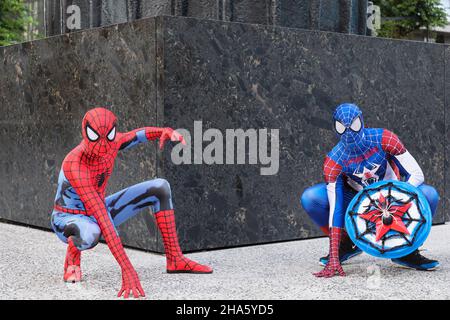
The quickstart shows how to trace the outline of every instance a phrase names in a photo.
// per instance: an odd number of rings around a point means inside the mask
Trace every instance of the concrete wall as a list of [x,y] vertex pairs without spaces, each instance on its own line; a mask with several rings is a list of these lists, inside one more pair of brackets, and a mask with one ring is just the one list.
[[[0,144],[0,218],[49,228],[49,218],[56,189],[57,177],[62,159],[81,139],[80,126],[82,116],[87,109],[100,104],[112,106],[120,120],[120,131],[148,125],[168,126],[193,130],[194,121],[203,120],[203,129],[265,128],[280,129],[280,169],[275,176],[260,176],[260,165],[174,165],[170,160],[170,147],[159,153],[153,143],[123,153],[118,160],[108,192],[113,192],[132,184],[158,176],[169,180],[173,189],[180,239],[184,250],[195,250],[311,237],[321,235],[301,208],[298,199],[304,188],[322,180],[322,158],[337,141],[332,129],[331,116],[334,106],[343,101],[354,101],[363,107],[366,126],[385,127],[397,133],[422,166],[428,183],[435,186],[446,201],[442,201],[435,222],[439,223],[447,219],[443,205],[450,199],[446,186],[445,167],[450,155],[446,140],[448,93],[450,52],[447,46],[407,41],[390,40],[333,33],[175,17],[156,17],[111,27],[74,33],[0,49]],[[131,246],[160,251],[162,247],[150,213],[144,212],[119,229],[125,243]]]
[[129,22],[140,18],[161,15],[171,15],[195,17],[227,21],[242,22],[321,30],[358,34],[366,34],[366,22],[367,0],[43,0],[45,5],[37,8],[46,12],[45,21],[40,21],[46,31],[45,35],[50,36],[70,32],[66,27],[66,21],[71,14],[66,12],[67,7],[73,4],[78,6],[81,11],[81,29],[103,26],[118,23]]

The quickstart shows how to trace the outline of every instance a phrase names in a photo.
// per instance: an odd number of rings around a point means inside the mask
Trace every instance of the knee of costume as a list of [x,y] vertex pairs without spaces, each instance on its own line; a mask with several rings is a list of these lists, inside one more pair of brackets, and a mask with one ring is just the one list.
[[86,250],[95,247],[98,243],[101,236],[101,231],[97,223],[88,216],[80,215],[76,215],[65,213],[53,212],[51,223],[53,229],[60,240],[66,243],[68,242],[68,238],[71,237],[75,246],[80,250]]
[[137,214],[142,210],[146,208],[151,208],[153,213],[156,213],[162,210],[169,210],[173,209],[171,197],[171,192],[170,185],[167,180],[158,178],[140,183],[129,187],[110,196],[105,199],[106,205],[116,227],[120,225]]
[[439,194],[435,188],[429,185],[423,184],[422,185],[418,187],[422,192],[427,199],[430,206],[432,215],[434,216],[439,202],[440,198]]
[[158,203],[154,205],[154,211],[155,213],[160,211],[169,210],[173,209],[172,200],[171,190],[169,182],[167,180],[160,178],[148,181],[150,188],[150,194],[158,199]]
[[85,250],[90,249],[94,247],[98,244],[101,235],[101,231],[98,225],[94,223],[81,223],[77,223],[67,224],[64,230],[64,236],[67,238],[72,235],[72,240],[74,245],[80,250]]
[[325,183],[321,183],[307,188],[303,193],[300,199],[301,204],[304,209],[314,222],[321,227],[327,226],[329,217],[329,208],[328,199],[326,191],[326,187]]

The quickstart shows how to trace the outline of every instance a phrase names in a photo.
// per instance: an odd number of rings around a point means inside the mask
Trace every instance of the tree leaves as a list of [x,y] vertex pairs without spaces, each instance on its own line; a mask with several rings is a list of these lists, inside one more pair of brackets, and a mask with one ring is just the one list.
[[417,30],[424,29],[429,33],[435,27],[442,27],[448,24],[447,15],[439,0],[372,0],[372,2],[380,7],[382,19],[382,23],[381,28],[378,32],[378,36],[393,38],[408,38],[408,35]]
[[12,44],[18,42],[25,40],[25,32],[29,24],[33,23],[33,20],[27,7],[27,6],[23,0],[0,0],[0,46]]

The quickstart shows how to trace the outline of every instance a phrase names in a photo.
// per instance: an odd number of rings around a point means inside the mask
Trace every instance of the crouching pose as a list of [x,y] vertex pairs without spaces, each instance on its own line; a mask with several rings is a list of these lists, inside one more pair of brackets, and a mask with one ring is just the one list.
[[[416,161],[395,134],[385,129],[373,128],[364,128],[364,124],[361,110],[354,104],[341,104],[335,111],[333,117],[335,129],[340,140],[338,144],[326,156],[323,169],[325,182],[308,188],[304,192],[301,197],[301,204],[311,218],[330,238],[330,244],[329,255],[320,259],[321,264],[325,266],[324,270],[314,275],[321,277],[331,277],[337,274],[345,275],[341,263],[361,253],[360,249],[354,246],[344,229],[344,217],[349,203],[359,190],[375,182],[385,180],[398,180],[402,179],[414,186],[419,188],[428,200],[432,214],[436,211],[439,199],[437,191],[432,187],[423,183],[424,179],[423,172]],[[420,270],[432,270],[439,266],[438,261],[427,259],[417,250],[402,258],[392,259],[393,262],[403,266]]]
[[163,239],[167,264],[167,272],[172,273],[182,272],[189,273],[212,273],[212,268],[197,263],[183,256],[178,242],[170,186],[166,180],[156,179],[140,183],[105,198],[106,186],[113,169],[115,159],[119,150],[125,150],[144,142],[159,139],[160,149],[167,140],[185,142],[180,134],[169,128],[146,127],[125,133],[116,132],[116,116],[110,111],[103,108],[96,108],[87,112],[82,123],[83,141],[65,157],[59,176],[57,192],[51,219],[53,230],[62,241],[68,244],[64,267],[64,280],[70,282],[81,281],[81,271],[80,267],[81,251],[94,248],[102,235],[111,252],[119,264],[122,272],[122,286],[118,294],[127,298],[132,293],[136,298],[145,295],[136,272],[123,247],[115,228],[145,208],[151,208]]

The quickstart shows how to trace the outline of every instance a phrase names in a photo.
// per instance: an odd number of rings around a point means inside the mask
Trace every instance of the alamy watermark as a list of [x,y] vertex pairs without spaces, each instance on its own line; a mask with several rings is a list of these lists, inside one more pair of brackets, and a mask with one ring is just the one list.
[[194,129],[192,135],[189,130],[183,129],[175,130],[184,136],[186,144],[178,144],[173,147],[171,154],[171,159],[173,163],[177,165],[186,164],[230,165],[241,164],[261,165],[260,172],[261,175],[274,175],[278,173],[279,167],[279,129],[226,129],[224,133],[220,129],[211,128],[203,131],[203,121],[194,121]]
[[369,3],[369,4],[367,8],[367,22],[366,24],[368,29],[375,33],[377,32],[375,31],[381,28],[381,11],[379,6],[372,4],[374,3]]
[[81,11],[79,6],[75,5],[69,5],[66,10],[66,12],[68,16],[66,21],[66,25],[67,29],[72,30],[77,30],[81,29]]

